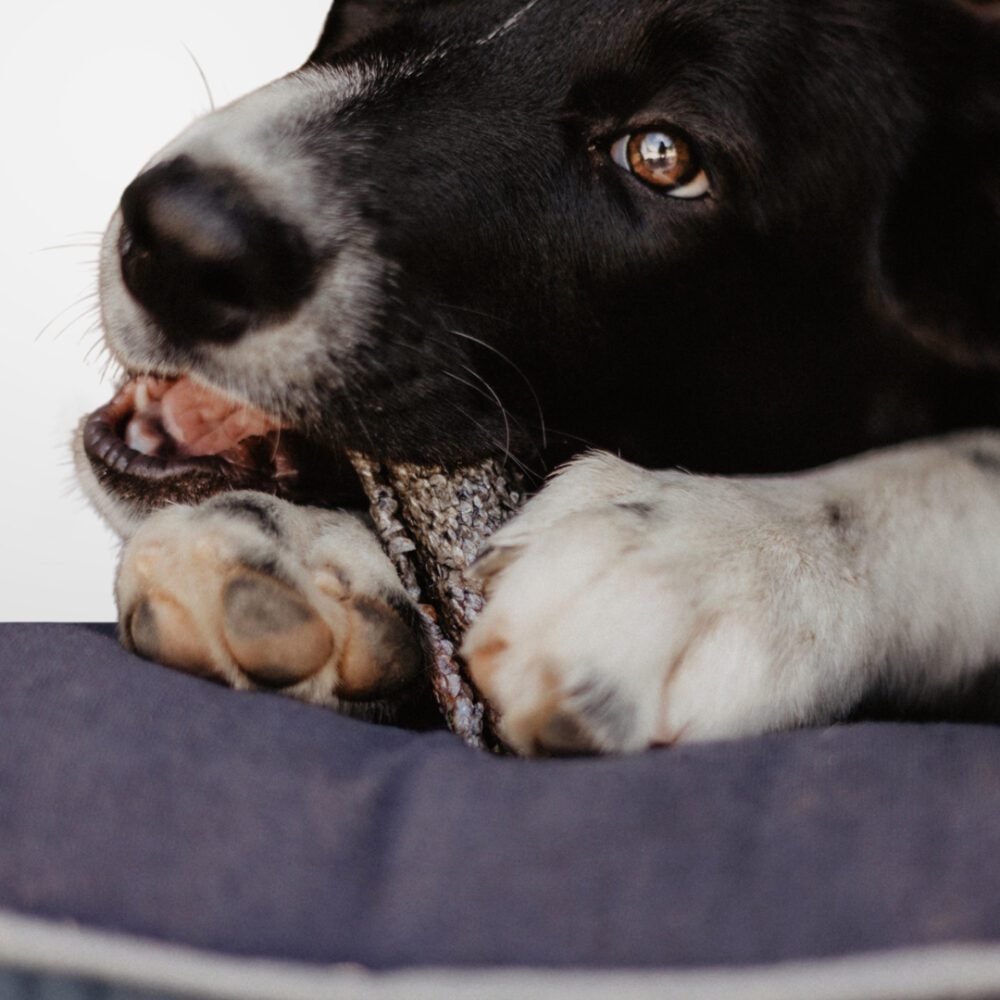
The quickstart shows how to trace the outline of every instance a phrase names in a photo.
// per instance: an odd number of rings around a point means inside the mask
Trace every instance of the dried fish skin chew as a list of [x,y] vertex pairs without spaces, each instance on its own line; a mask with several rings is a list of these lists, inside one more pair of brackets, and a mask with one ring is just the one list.
[[483,607],[483,594],[468,572],[489,537],[516,513],[524,498],[523,484],[518,476],[495,459],[452,471],[409,464],[376,463],[356,453],[350,456],[368,497],[374,526],[406,589],[421,610],[422,622],[432,656],[431,679],[437,701],[450,729],[472,747],[483,748],[497,740],[489,731],[487,708],[462,669],[455,651],[463,636]]

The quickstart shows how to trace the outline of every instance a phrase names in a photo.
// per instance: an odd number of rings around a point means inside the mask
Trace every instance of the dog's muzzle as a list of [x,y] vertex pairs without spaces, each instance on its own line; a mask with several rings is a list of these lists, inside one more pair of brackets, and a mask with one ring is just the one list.
[[[267,210],[236,171],[216,166],[199,167],[188,156],[180,156],[147,169],[126,190],[122,198],[117,262],[127,291],[179,358],[190,356],[194,373],[198,348],[223,347],[255,329],[266,328],[290,316],[311,295],[320,265],[300,230]],[[199,502],[216,493],[237,489],[256,489],[305,503],[354,504],[362,493],[346,456],[307,438],[285,422],[184,373],[188,365],[172,363],[170,378],[155,377],[140,369],[131,371],[111,401],[83,420],[81,442],[87,459],[104,492],[137,505],[141,514],[173,502]]]

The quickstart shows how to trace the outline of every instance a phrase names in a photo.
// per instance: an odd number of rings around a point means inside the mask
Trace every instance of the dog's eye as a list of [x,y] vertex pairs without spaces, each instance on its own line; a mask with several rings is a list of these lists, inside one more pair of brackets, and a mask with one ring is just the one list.
[[610,150],[611,158],[616,164],[652,186],[664,189],[664,193],[676,198],[695,199],[710,191],[710,181],[689,143],[679,136],[660,131],[651,130],[624,135],[614,142]]

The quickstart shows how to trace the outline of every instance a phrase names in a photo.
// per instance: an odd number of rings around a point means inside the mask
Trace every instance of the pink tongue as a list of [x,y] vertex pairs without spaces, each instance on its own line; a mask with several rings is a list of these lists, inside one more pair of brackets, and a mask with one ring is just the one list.
[[181,379],[166,392],[162,399],[160,416],[165,429],[186,454],[193,456],[219,455],[232,449],[246,438],[264,436],[276,427],[276,423],[260,411],[226,399],[187,379]]

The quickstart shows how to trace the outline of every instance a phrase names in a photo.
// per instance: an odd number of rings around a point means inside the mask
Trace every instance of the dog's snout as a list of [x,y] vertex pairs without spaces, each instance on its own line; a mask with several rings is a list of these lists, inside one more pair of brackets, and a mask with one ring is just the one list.
[[152,314],[167,336],[176,341],[230,340],[256,325],[291,313],[311,289],[316,262],[300,229],[261,207],[247,183],[223,168],[201,168],[184,156],[144,171],[125,191],[121,203],[123,223],[119,247],[123,279],[131,294]]

